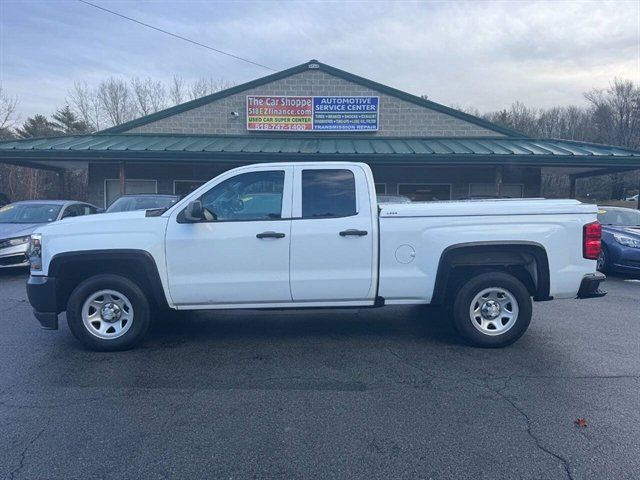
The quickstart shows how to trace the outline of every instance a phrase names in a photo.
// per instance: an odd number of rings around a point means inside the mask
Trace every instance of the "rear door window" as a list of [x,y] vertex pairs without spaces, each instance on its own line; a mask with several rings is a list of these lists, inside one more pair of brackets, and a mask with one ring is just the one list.
[[302,171],[302,218],[336,218],[357,215],[355,179],[352,170],[342,169],[311,169]]

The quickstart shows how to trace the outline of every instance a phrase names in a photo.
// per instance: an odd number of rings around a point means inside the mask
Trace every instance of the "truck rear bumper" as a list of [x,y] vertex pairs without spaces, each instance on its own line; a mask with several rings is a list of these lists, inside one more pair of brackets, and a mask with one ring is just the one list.
[[584,276],[579,290],[576,298],[583,299],[601,297],[605,296],[607,292],[599,288],[601,282],[602,282],[607,278],[604,274],[597,272],[598,273],[589,274]]
[[58,316],[59,310],[57,305],[56,284],[56,280],[54,277],[38,276],[30,276],[27,283],[27,294],[29,301],[32,306],[34,311],[34,315],[44,329],[49,329],[53,330],[58,329]]

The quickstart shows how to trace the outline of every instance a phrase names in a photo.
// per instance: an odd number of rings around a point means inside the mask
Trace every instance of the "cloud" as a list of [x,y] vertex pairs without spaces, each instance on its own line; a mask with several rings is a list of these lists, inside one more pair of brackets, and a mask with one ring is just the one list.
[[[504,108],[517,99],[535,107],[583,102],[582,91],[605,86],[615,75],[640,81],[640,4],[636,2],[309,2],[137,2],[96,0],[99,4],[157,26],[280,69],[315,59],[415,94],[427,94],[435,101],[487,110]],[[95,83],[108,76],[150,76],[165,80],[177,73],[189,79],[205,76],[221,77],[240,83],[270,73],[265,70],[216,54],[72,1],[32,2],[4,2],[0,2],[1,13],[0,79],[7,90],[19,95],[22,113],[50,112],[62,104],[69,88],[77,79]]]

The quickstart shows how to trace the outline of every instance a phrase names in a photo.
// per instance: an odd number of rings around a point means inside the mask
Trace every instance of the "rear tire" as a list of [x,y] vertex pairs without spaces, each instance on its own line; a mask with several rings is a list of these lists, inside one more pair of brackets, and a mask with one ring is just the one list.
[[473,345],[488,348],[504,347],[513,343],[525,333],[530,323],[532,315],[532,302],[530,294],[525,286],[514,276],[500,272],[490,272],[475,276],[462,285],[455,296],[453,307],[453,322],[456,329],[465,340]]
[[597,260],[597,270],[603,273],[607,273],[609,270],[608,261],[608,253],[606,250],[606,246],[602,245],[600,254]]
[[75,288],[70,297],[67,306],[67,322],[72,333],[84,346],[92,350],[101,351],[114,351],[130,349],[140,342],[144,337],[149,327],[150,321],[150,309],[148,301],[144,293],[139,286],[127,278],[117,275],[105,274],[91,277],[83,281]]

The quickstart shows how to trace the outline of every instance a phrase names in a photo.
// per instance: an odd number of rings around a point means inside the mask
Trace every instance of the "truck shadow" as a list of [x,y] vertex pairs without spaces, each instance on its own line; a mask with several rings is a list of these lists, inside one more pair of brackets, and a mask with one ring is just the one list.
[[449,319],[440,307],[418,306],[404,306],[375,309],[272,310],[268,311],[247,310],[198,312],[173,312],[156,317],[145,346],[149,347],[186,342],[227,342],[233,340],[258,340],[271,341],[276,340],[357,338],[362,339],[385,339],[412,338],[436,344],[463,345]]
[[7,280],[14,280],[22,278],[26,281],[29,275],[29,269],[24,267],[7,267],[3,268],[0,268],[0,282]]

